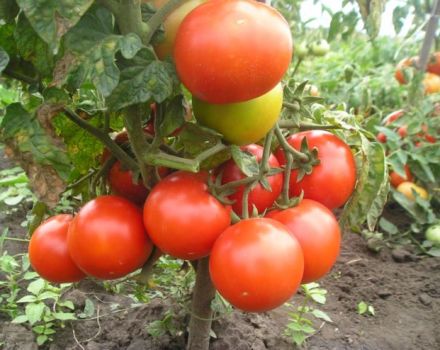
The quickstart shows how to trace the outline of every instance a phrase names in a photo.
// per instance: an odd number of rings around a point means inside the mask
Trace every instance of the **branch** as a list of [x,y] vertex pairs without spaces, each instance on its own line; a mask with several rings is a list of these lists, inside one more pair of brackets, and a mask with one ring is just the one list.
[[416,63],[417,68],[422,71],[425,71],[428,63],[430,51],[436,37],[436,30],[438,25],[438,21],[440,14],[440,0],[437,0],[434,5],[427,27],[425,36],[421,50],[420,49],[419,59]]
[[293,121],[289,120],[282,120],[278,122],[278,124],[280,128],[291,129],[298,129],[302,131],[309,130],[328,130],[339,129],[343,129],[341,126],[337,125],[324,125],[309,123],[301,123],[299,124]]
[[1,73],[13,79],[15,79],[27,84],[31,85],[35,84],[39,84],[40,86],[40,82],[38,79],[27,76],[20,73],[16,71],[9,69],[11,68],[7,68]]
[[101,5],[106,8],[116,16],[117,15],[120,13],[121,5],[118,0],[96,0],[97,4]]
[[286,153],[288,152],[292,154],[293,158],[296,159],[306,162],[310,159],[309,158],[306,154],[299,151],[292,147],[286,140],[283,134],[282,133],[280,128],[278,124],[276,124],[275,129],[275,134],[278,139],[279,143]]

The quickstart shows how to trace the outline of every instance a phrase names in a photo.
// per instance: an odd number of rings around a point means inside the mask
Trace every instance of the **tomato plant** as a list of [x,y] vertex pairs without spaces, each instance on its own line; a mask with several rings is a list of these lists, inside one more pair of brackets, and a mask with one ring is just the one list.
[[45,279],[51,282],[57,283],[76,282],[87,276],[79,269],[70,256],[67,247],[67,237],[69,226],[73,218],[72,215],[64,214],[60,214],[50,218],[45,221],[34,231],[29,244],[29,257],[31,265],[36,272]]
[[152,251],[152,244],[145,231],[142,220],[142,214],[139,208],[124,198],[113,196],[100,196],[84,205],[73,220],[68,233],[68,250],[73,260],[83,272],[91,276],[103,279],[113,279],[122,277],[142,267]]
[[281,84],[277,84],[273,89],[261,96],[244,102],[225,104],[211,104],[203,101],[193,96],[193,102],[194,114],[198,122],[215,130],[221,133],[227,141],[237,145],[244,145],[256,142],[262,139],[267,132],[271,129],[278,119],[281,110],[283,99],[283,92]]
[[[307,141],[310,149],[317,148],[318,154],[319,164],[313,167],[312,173],[298,180],[298,169],[292,170],[290,181],[290,196],[298,196],[304,191],[304,198],[312,199],[321,203],[331,209],[337,208],[343,205],[348,199],[353,192],[356,181],[356,164],[352,153],[348,145],[336,136],[326,131],[314,130],[316,131],[305,131],[291,135],[287,140],[291,146],[298,150],[300,150],[304,137]],[[285,152],[281,149],[278,149],[275,154],[281,165],[286,164]]]
[[230,224],[230,209],[224,206],[207,191],[207,173],[194,174],[185,172],[178,172],[170,175],[158,183],[153,189],[147,199],[144,207],[143,216],[146,229],[153,242],[164,252],[178,258],[191,260],[200,258],[208,255],[216,239]]
[[223,297],[235,306],[245,311],[260,312],[269,310],[281,305],[295,293],[299,286],[303,275],[304,261],[302,250],[297,240],[290,234],[285,226],[271,219],[254,218],[242,221],[225,230],[215,243],[211,253],[210,262],[210,275],[215,286]]
[[[279,173],[267,177],[267,181],[270,187],[270,190],[264,188],[261,184],[257,184],[249,193],[248,198],[248,204],[249,212],[251,213],[254,205],[260,213],[273,205],[273,204],[280,194],[282,189],[283,177],[283,173]],[[239,180],[246,177],[232,159],[222,165],[219,171],[222,175],[222,183],[224,184]],[[245,190],[245,186],[240,186],[236,188],[234,193],[229,196],[229,199],[234,201],[232,207],[235,212],[240,215],[242,214],[242,208],[243,194]],[[242,147],[242,150],[247,152],[255,156],[258,162],[261,162],[264,150],[261,146],[254,144]],[[280,166],[275,156],[271,154],[268,159],[268,165],[272,168],[279,168]]]
[[245,0],[234,0],[230,1],[210,1],[196,8],[185,18],[180,27],[176,38],[174,56],[179,77],[183,83],[194,96],[203,101],[220,104],[246,101],[265,94],[279,82],[287,70],[292,56],[292,39],[289,27],[284,18],[274,9],[264,4],[255,1]]

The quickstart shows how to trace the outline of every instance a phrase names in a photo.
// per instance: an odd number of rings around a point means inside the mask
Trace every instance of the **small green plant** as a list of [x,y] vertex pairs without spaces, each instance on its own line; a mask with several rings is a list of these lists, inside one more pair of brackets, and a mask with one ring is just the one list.
[[148,324],[146,328],[148,334],[154,337],[160,337],[168,333],[173,337],[181,335],[183,331],[178,327],[178,323],[175,320],[175,316],[172,311],[168,310],[164,315],[163,319],[154,321]]
[[363,301],[362,301],[358,303],[357,307],[357,311],[359,315],[367,315],[375,316],[375,310],[373,306]]
[[22,168],[16,167],[5,169],[0,171],[0,205],[5,206],[8,213],[12,212],[18,209],[20,204],[26,205],[34,201],[35,197],[29,188],[28,183],[28,179]]
[[[318,331],[315,326],[314,321],[319,320],[325,321],[321,324],[321,328],[326,322],[332,322],[331,318],[323,311],[317,308],[316,305],[324,305],[326,302],[326,298],[327,290],[320,288],[320,284],[312,282],[314,283],[305,284],[301,286],[301,290],[304,295],[304,298],[301,304],[293,312],[289,312],[289,320],[283,334],[296,345],[299,346],[303,344],[307,339]],[[288,304],[289,306],[293,308],[293,304]]]

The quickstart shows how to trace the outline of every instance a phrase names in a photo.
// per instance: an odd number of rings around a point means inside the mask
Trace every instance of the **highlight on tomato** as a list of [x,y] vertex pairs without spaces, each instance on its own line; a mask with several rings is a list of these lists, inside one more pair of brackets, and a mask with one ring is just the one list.
[[340,251],[341,241],[341,234],[338,222],[333,213],[325,206],[313,200],[303,199],[297,206],[283,210],[270,217],[284,224],[298,241],[302,249],[304,256],[304,272],[301,283],[308,283],[316,281],[326,275],[335,263]]
[[193,173],[178,171],[161,180],[152,190],[145,203],[143,213],[144,223],[148,233],[154,243],[161,251],[177,258],[192,260],[207,256],[210,252],[213,245],[218,236],[230,225],[230,207],[226,207],[208,192],[207,179],[208,173]]
[[[315,200],[326,206],[330,209],[334,209],[344,205],[351,195],[355,187],[356,181],[356,165],[354,157],[348,145],[335,135],[329,132],[321,130],[314,130],[301,132],[291,135],[287,140],[290,145],[295,149],[300,150],[303,139],[307,139],[309,149],[317,148],[318,154],[319,164],[313,167],[312,173],[304,176],[301,180],[298,180],[298,169],[292,169],[289,186],[289,192],[290,196],[298,196],[303,192],[304,198]],[[281,147],[274,153],[281,165],[287,164],[284,151]]]
[[30,263],[32,267],[41,277],[50,282],[57,283],[77,282],[86,276],[77,266],[70,256],[67,246],[67,236],[69,226],[74,216],[67,214],[60,214],[51,217],[39,225],[32,235],[30,241],[28,250]]
[[288,23],[277,10],[263,3],[251,0],[230,0],[228,1],[208,1],[196,8],[187,15],[181,24],[177,34],[174,49],[174,58],[178,75],[183,84],[196,98],[209,103],[218,104],[241,102],[256,98],[268,92],[278,84],[287,70],[291,60],[293,47],[291,32]]
[[234,306],[242,310],[250,312],[261,312],[273,309],[281,305],[294,295],[300,285],[304,269],[304,257],[299,243],[283,224],[274,220],[265,218],[253,218],[238,222],[224,231],[215,243],[210,256],[210,274],[213,284],[221,295]]
[[152,250],[152,244],[144,228],[141,210],[127,199],[112,195],[100,196],[90,201],[83,206],[70,225],[68,233],[68,248],[70,255],[79,268],[88,275],[102,279],[114,279],[122,277],[140,268],[147,260]]

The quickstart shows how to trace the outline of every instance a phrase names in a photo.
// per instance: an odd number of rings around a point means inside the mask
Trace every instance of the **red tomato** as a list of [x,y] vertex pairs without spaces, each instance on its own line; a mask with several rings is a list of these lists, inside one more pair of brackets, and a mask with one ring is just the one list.
[[384,124],[387,126],[391,124],[393,122],[397,120],[405,114],[405,111],[402,109],[393,112],[386,116],[384,120]]
[[339,225],[336,218],[328,208],[317,202],[312,200],[304,199],[298,206],[284,210],[272,217],[278,221],[285,225],[298,241],[302,249],[304,256],[304,274],[301,283],[309,283],[319,279],[329,272],[339,255],[341,242],[341,235]]
[[384,133],[380,132],[379,132],[376,137],[377,140],[381,143],[386,143],[387,141],[387,137]]
[[[305,175],[301,181],[297,182],[298,169],[291,172],[289,192],[291,196],[299,196],[304,190],[304,198],[316,200],[331,209],[337,208],[343,205],[351,195],[354,189],[356,181],[356,166],[354,157],[348,145],[336,136],[326,131],[318,130],[306,131],[291,135],[288,139],[289,144],[296,149],[300,151],[300,146],[304,137],[306,137],[310,149],[317,148],[320,164],[313,167],[313,172],[309,175]],[[286,163],[284,152],[280,147],[275,154],[281,165]]]
[[433,73],[437,75],[440,75],[440,52],[437,52],[432,54],[428,63],[427,70],[428,72]]
[[426,73],[424,78],[423,83],[425,90],[425,94],[430,94],[439,93],[440,91],[440,76],[437,75],[432,73]]
[[76,265],[70,257],[67,247],[67,234],[69,226],[73,218],[73,215],[61,214],[52,217],[45,221],[34,231],[29,244],[29,256],[30,262],[34,270],[43,278],[51,282],[56,283],[77,282],[86,276]]
[[399,127],[397,131],[399,135],[401,138],[405,138],[408,134],[408,130],[407,132],[408,126],[406,125],[402,125],[404,126]]
[[[275,201],[281,193],[283,182],[283,174],[281,173],[267,177],[267,179],[272,191],[266,191],[261,184],[257,184],[250,192],[248,198],[248,205],[249,213],[252,213],[253,205],[257,208],[259,213],[272,206]],[[233,159],[231,159],[222,166],[220,170],[223,171],[222,184],[224,184],[245,178],[246,177],[235,163]],[[228,197],[230,199],[235,201],[231,208],[240,216],[242,213],[242,200],[245,186],[236,187],[236,192]],[[258,145],[252,144],[251,145],[243,146],[241,149],[254,155],[259,163],[263,156],[264,148]],[[280,166],[278,160],[271,154],[268,161],[268,165],[272,168],[279,168]]]
[[404,178],[397,173],[398,172],[392,171],[390,174],[390,182],[393,187],[396,188],[403,182],[408,181],[413,182],[414,179],[412,175],[408,166],[409,165],[405,165],[404,168],[406,176]]
[[230,224],[230,208],[224,206],[213,196],[208,192],[207,179],[207,173],[191,173],[180,171],[170,175],[157,184],[151,192],[146,201],[143,214],[145,226],[153,242],[164,252],[174,257],[189,260],[198,259],[209,254],[216,239]]
[[261,96],[273,88],[281,80],[291,61],[293,47],[291,33],[289,25],[279,12],[267,5],[253,0],[229,0],[227,1],[209,1],[199,6],[187,15],[179,27],[174,48],[174,56],[177,72],[182,82],[194,96],[206,102],[220,104],[246,101]]
[[255,218],[244,220],[228,228],[218,239],[215,243],[210,256],[210,273],[213,284],[224,298],[236,307],[248,312],[261,312],[273,309],[281,305],[294,295],[300,284],[303,275],[304,265],[304,258],[299,243],[289,232],[285,226],[275,220],[264,218]]
[[273,219],[277,214],[281,212],[281,210],[279,209],[276,209],[272,210],[266,213],[264,217],[267,218]]
[[152,245],[145,231],[142,221],[142,214],[139,208],[126,199],[116,196],[100,196],[89,202],[80,210],[70,226],[68,236],[68,248],[73,261],[87,274],[102,279],[114,279],[122,277],[141,267],[146,261],[152,250]]
[[405,77],[403,71],[404,69],[414,65],[415,62],[417,58],[413,57],[411,58],[406,58],[400,61],[397,66],[396,69],[395,73],[395,77],[401,85],[402,84],[406,84]]

